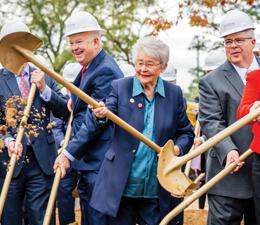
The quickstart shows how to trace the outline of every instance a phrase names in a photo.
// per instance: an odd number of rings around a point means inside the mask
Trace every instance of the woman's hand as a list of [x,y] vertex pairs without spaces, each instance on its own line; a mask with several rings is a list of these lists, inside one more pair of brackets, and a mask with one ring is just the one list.
[[101,119],[105,118],[108,111],[108,110],[105,106],[104,102],[99,102],[99,107],[95,108],[92,107],[94,106],[89,105],[89,108],[92,109],[92,110],[96,117]]

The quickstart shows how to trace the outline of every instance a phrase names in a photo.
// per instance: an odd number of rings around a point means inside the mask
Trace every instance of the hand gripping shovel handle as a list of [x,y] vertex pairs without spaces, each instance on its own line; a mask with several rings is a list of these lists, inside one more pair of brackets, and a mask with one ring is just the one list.
[[[232,163],[220,172],[214,177],[200,188],[181,203],[169,213],[167,214],[161,222],[160,225],[166,225],[174,218],[193,202],[204,194],[211,188],[220,181],[226,176],[232,172],[236,167],[236,163],[234,162]],[[240,161],[244,161],[254,152],[250,149],[245,152],[239,157]]]
[[[24,110],[24,114],[20,123],[18,132],[15,144],[15,148],[17,148],[19,143],[21,143],[22,139],[24,134],[25,126],[29,117],[35,94],[37,88],[35,84],[33,83],[32,82],[31,86],[27,102],[27,104]],[[13,174],[17,159],[17,153],[15,152],[13,153],[12,153],[10,161],[7,167],[7,173],[4,182],[0,198],[0,218],[1,220],[3,210],[7,195],[10,184]]]
[[[198,120],[197,119],[194,132],[195,136],[195,138],[198,138],[200,135],[200,125]],[[185,173],[186,176],[189,176],[191,167],[191,160],[189,160],[186,164],[184,173]],[[195,148],[194,143],[192,147],[190,150],[190,152],[194,150]]]
[[[46,210],[44,218],[43,225],[49,225],[50,223],[56,199],[58,189],[61,178],[61,169],[58,167],[56,171],[52,187],[49,199]],[[71,134],[72,126],[73,113],[71,112],[64,140],[62,147],[58,153],[59,154],[65,149],[69,142]]]
[[183,165],[188,161],[205,152],[212,147],[244,126],[260,115],[260,107],[246,115],[242,118],[238,120],[214,136],[209,139],[193,151],[185,155],[180,157],[176,160],[176,159],[169,165],[167,169],[165,169],[165,174],[167,174],[176,169],[181,167]]
[[[35,58],[32,52],[14,44],[13,48],[21,55],[36,66],[38,67],[59,83],[63,85],[65,87],[72,93],[77,96],[85,102],[91,105],[95,108],[100,106],[98,102],[93,99],[81,90],[71,83],[67,81],[58,74],[50,69],[44,66],[39,62]],[[123,120],[111,112],[109,110],[106,116],[106,117],[122,128],[147,145],[157,153],[160,153],[161,149],[161,147],[156,144],[134,128]]]

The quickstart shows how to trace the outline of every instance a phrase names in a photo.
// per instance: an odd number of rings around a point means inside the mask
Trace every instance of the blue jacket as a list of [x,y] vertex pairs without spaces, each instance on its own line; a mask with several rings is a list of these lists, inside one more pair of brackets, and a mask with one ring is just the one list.
[[[105,157],[99,172],[93,192],[90,205],[97,210],[105,214],[116,217],[127,181],[128,177],[135,154],[135,152],[139,145],[139,141],[126,131],[116,125],[114,131],[114,135],[110,149],[106,152]],[[165,92],[165,97],[155,93],[155,107],[154,122],[156,142],[161,147],[170,139],[174,140],[175,144],[179,146],[184,154],[189,150],[192,145],[194,136],[192,127],[187,117],[181,89],[177,86],[163,80]],[[135,128],[141,133],[144,126],[144,107],[140,107],[140,105],[144,106],[144,93],[132,98],[133,82],[133,78],[129,78],[121,79],[112,83],[112,90],[105,104],[109,109]],[[159,199],[162,218],[171,208],[171,203],[172,199],[170,193],[166,192],[162,187],[159,187]]]
[[[109,126],[96,136],[91,137],[91,140],[87,138],[88,129],[86,125],[89,119],[92,119],[91,113],[86,103],[73,94],[72,99],[74,117],[73,118],[72,136],[74,136],[66,149],[72,155],[78,160],[83,158],[84,162],[74,161],[72,164],[73,168],[84,170],[98,170],[104,157],[105,152],[109,147],[111,143],[111,132]],[[103,49],[93,60],[92,60],[85,73],[82,82],[81,79],[81,72],[79,73],[74,82],[74,84],[87,94],[97,101],[104,101],[111,89],[111,82],[116,79],[123,77],[123,74],[112,57],[107,54]]]
[[[36,158],[42,170],[45,174],[50,175],[54,173],[53,166],[55,159],[57,155],[57,151],[53,134],[51,130],[46,128],[50,121],[50,112],[51,110],[56,117],[64,118],[68,117],[68,113],[66,109],[66,100],[61,93],[58,88],[56,82],[47,75],[45,77],[46,84],[52,89],[51,99],[50,102],[46,102],[41,98],[38,90],[37,89],[32,108],[32,112],[36,110],[39,112],[43,112],[44,107],[46,116],[42,116],[39,126],[44,129],[38,129],[39,137],[33,137],[30,139],[33,150]],[[20,96],[21,94],[14,74],[9,71],[5,69],[1,71],[0,78],[0,84],[1,116],[2,118],[5,114],[4,111],[4,107],[5,101],[12,96]],[[13,176],[15,177],[18,176],[24,164],[26,151],[27,139],[24,137],[22,142],[24,150],[21,158],[16,164]],[[6,150],[0,156],[0,176],[5,176],[6,172],[6,162],[10,159]],[[14,136],[15,134],[13,130],[9,135]],[[28,122],[32,121],[32,117],[31,115]],[[35,69],[30,67],[30,72]],[[4,122],[2,119],[1,121],[2,125]]]

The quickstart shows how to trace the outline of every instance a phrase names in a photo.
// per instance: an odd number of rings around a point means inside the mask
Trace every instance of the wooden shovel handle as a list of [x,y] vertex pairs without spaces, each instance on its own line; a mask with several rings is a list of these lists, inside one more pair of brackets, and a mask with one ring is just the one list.
[[[16,149],[18,146],[21,142],[24,134],[25,126],[27,123],[29,116],[30,112],[33,102],[37,87],[36,86],[34,83],[32,83],[30,89],[29,95],[28,97],[27,104],[24,110],[24,114],[22,118],[20,123],[16,140],[15,145]],[[11,181],[16,163],[17,159],[17,153],[15,152],[13,152],[10,161],[7,167],[7,172],[2,189],[0,199],[0,218],[1,220],[3,210],[5,203],[8,191]]]
[[260,115],[260,108],[257,108],[257,109],[252,112],[251,112],[235,122],[228,127],[209,139],[193,151],[183,156],[179,157],[172,162],[169,166],[165,172],[166,174],[171,172],[171,171],[180,167],[186,163],[188,161],[205,152],[212,147],[244,126]]
[[[61,178],[61,169],[58,167],[56,171],[52,187],[46,210],[45,213],[43,224],[44,225],[49,225],[50,223],[53,212],[53,209],[55,204],[57,193]],[[71,134],[72,128],[73,113],[71,112],[67,128],[64,140],[62,147],[59,151],[58,154],[59,154],[65,149],[69,142]]]
[[[208,190],[220,181],[226,176],[232,172],[236,167],[237,166],[235,162],[232,163],[220,172],[209,181],[205,184],[199,189],[191,195],[181,203],[169,213],[167,214],[161,222],[160,225],[166,225],[175,217],[180,213],[187,207],[197,199],[207,192]],[[239,159],[242,161],[244,161],[254,152],[250,149],[249,149],[240,156]]]
[[[42,70],[59,83],[65,87],[72,93],[77,96],[82,100],[95,108],[100,106],[99,103],[89,96],[84,92],[71,83],[65,80],[64,78],[54,71],[46,67],[39,62],[32,53],[32,52],[21,47],[16,45],[11,46],[20,54],[24,57]],[[109,111],[106,116],[108,118],[112,121],[119,126],[147,145],[152,149],[158,154],[161,150],[161,147],[159,146],[137,130],[133,127],[117,116],[111,112]]]

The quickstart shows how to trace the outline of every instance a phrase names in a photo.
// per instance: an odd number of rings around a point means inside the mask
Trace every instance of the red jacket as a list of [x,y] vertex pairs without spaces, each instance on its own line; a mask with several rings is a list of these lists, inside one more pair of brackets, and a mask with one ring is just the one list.
[[[260,101],[260,70],[255,70],[249,73],[248,74],[246,80],[247,81],[243,94],[239,107],[238,106],[237,116],[239,119],[248,114],[250,109],[255,101]],[[252,131],[254,135],[254,137],[250,147],[253,151],[259,154],[260,154],[260,122],[251,122],[252,126]]]

